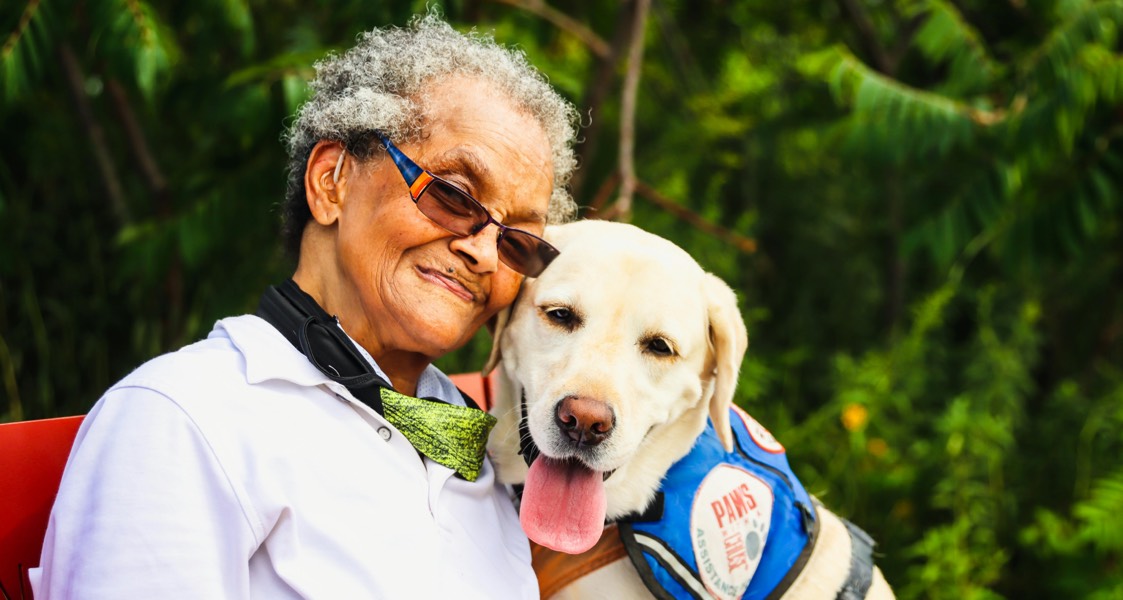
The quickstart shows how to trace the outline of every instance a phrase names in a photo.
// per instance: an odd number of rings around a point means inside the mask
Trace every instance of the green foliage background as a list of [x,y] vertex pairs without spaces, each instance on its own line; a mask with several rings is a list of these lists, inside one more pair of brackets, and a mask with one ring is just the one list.
[[[1123,0],[847,0],[791,3],[762,0],[654,0],[648,20],[635,126],[637,176],[676,205],[756,242],[752,253],[639,197],[631,221],[676,241],[739,291],[752,338],[737,399],[786,444],[796,471],[811,491],[874,534],[885,574],[902,598],[1123,598],[1123,149]],[[108,385],[148,358],[202,337],[220,316],[251,311],[262,287],[290,274],[276,244],[277,211],[284,187],[282,130],[303,97],[312,62],[372,27],[406,22],[425,2],[20,0],[0,8],[0,422],[85,412]],[[521,47],[561,91],[583,108],[596,96],[600,59],[580,37],[513,3],[460,0],[442,6],[456,27],[493,30],[498,40]],[[604,102],[590,115],[597,141],[585,153],[579,202],[588,206],[616,168],[623,63],[610,68]],[[555,6],[610,42],[634,2],[572,1]],[[489,341],[484,336],[440,364],[450,372],[478,369]]]

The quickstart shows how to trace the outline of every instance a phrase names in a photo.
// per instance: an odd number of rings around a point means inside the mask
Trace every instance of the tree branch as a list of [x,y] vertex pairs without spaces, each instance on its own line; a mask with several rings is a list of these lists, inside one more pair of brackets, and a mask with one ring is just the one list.
[[586,87],[586,94],[582,102],[583,112],[589,116],[590,121],[583,131],[583,139],[577,145],[578,163],[584,167],[576,170],[570,181],[570,189],[576,198],[581,198],[585,180],[589,173],[588,165],[592,164],[595,155],[599,147],[599,140],[602,129],[602,121],[599,117],[600,108],[607,97],[616,78],[617,65],[630,40],[631,31],[630,24],[634,6],[634,0],[624,0],[620,2],[611,47],[610,56],[601,60],[595,76],[591,84]]
[[652,0],[652,16],[664,46],[668,49],[679,71],[679,76],[685,85],[684,90],[690,95],[702,90],[706,90],[708,86],[706,77],[698,66],[682,31],[676,24],[675,19],[667,10],[665,1]]
[[[757,249],[757,241],[708,221],[696,213],[660,193],[648,184],[641,180],[636,182],[636,192],[657,207],[671,214],[677,218],[702,231],[710,234],[730,244],[745,253],[755,253]],[[610,220],[611,216],[608,210],[600,214],[599,209],[611,194],[620,180],[619,172],[613,172],[601,185],[597,193],[596,200],[588,207],[591,213],[587,218],[603,220]]]
[[630,217],[632,202],[636,184],[634,161],[635,107],[639,81],[642,69],[645,40],[645,28],[651,0],[637,0],[635,12],[633,16],[631,40],[628,56],[628,67],[625,77],[622,98],[619,149],[618,153],[621,182],[617,201],[607,212],[607,218],[626,220]]
[[602,59],[608,59],[611,55],[611,50],[608,43],[585,25],[562,12],[546,4],[544,0],[491,0],[495,2],[510,5],[530,12],[544,19],[578,38],[598,56]]
[[[170,221],[174,216],[174,208],[168,184],[156,161],[124,88],[115,78],[108,78],[107,88],[111,97],[113,106],[122,125],[130,148],[139,166],[147,186],[152,195],[156,213],[161,220]],[[179,252],[173,252],[164,279],[165,304],[167,308],[163,318],[164,339],[168,346],[179,345],[180,323],[183,312],[184,287],[182,261]]]
[[755,253],[757,249],[757,242],[734,231],[708,221],[699,215],[671,199],[663,195],[646,183],[638,181],[636,185],[636,192],[648,201],[700,230],[713,235],[731,244],[744,253]]
[[131,216],[124,198],[122,187],[113,165],[110,152],[103,130],[94,117],[93,112],[85,92],[85,79],[74,53],[68,44],[62,44],[59,49],[60,58],[66,83],[80,121],[93,148],[94,158],[109,198],[109,204],[120,228],[131,222]]
[[9,35],[4,44],[0,49],[0,60],[5,60],[11,54],[23,35],[28,31],[29,24],[36,14],[39,8],[40,0],[31,0],[25,7],[17,25]]
[[107,88],[113,101],[113,106],[123,127],[131,150],[138,163],[150,191],[157,197],[158,209],[161,214],[170,214],[170,206],[159,206],[168,203],[167,193],[168,187],[166,180],[157,164],[149,145],[128,99],[126,91],[115,78],[108,78]]
[[858,31],[860,40],[873,61],[878,71],[888,75],[892,70],[890,58],[878,39],[877,33],[872,21],[859,0],[837,0],[844,13],[848,15]]
[[5,417],[11,421],[19,421],[24,419],[23,407],[20,395],[15,365],[4,337],[0,334],[0,376],[4,383],[4,387],[8,393],[7,411]]
[[886,74],[894,74],[898,71],[901,61],[911,46],[914,37],[920,27],[924,23],[925,17],[923,14],[918,14],[906,20],[901,20],[897,22],[897,28],[898,34],[896,42],[888,53],[888,65],[889,70]]
[[619,171],[614,170],[601,184],[588,207],[589,210],[599,215],[594,218],[600,218],[599,213],[604,206],[608,201],[611,195],[618,187],[620,180],[620,175]]

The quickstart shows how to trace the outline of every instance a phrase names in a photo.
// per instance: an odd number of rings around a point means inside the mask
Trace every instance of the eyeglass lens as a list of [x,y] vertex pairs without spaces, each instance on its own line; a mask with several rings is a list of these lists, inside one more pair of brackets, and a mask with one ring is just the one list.
[[[435,177],[417,199],[417,206],[420,211],[443,228],[457,235],[464,236],[474,235],[487,226],[491,219],[485,208],[461,190]],[[501,226],[498,248],[500,259],[512,269],[532,277],[537,276],[556,255],[558,251],[529,233]]]

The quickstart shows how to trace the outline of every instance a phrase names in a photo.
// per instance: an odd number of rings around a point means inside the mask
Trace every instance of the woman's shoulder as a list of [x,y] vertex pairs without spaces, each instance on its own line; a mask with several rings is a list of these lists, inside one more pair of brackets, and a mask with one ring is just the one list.
[[[216,448],[237,449],[245,438],[270,448],[272,431],[288,431],[320,418],[333,419],[340,402],[334,394],[327,393],[323,386],[329,381],[280,335],[261,319],[248,315],[220,320],[206,338],[149,360],[111,387],[99,402],[128,410],[145,403],[154,403],[161,398],[187,419]],[[280,438],[275,445],[280,449],[285,440]]]
[[218,329],[216,323],[216,329],[206,338],[150,359],[139,366],[114,385],[110,390],[131,387],[145,387],[159,390],[170,386],[174,387],[186,384],[196,385],[205,383],[216,384],[240,372],[244,374],[243,361],[239,360],[240,353],[228,336],[214,334]]
[[270,325],[253,314],[220,319],[205,338],[148,360],[111,387],[109,392],[130,388],[145,388],[175,399],[182,398],[235,397],[239,394],[251,393],[256,384],[272,380],[287,380],[301,386],[318,385],[324,378]]

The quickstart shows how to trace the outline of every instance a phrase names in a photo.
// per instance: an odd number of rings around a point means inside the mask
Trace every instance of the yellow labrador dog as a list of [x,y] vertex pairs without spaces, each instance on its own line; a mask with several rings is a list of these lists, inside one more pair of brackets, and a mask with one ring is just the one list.
[[600,221],[583,221],[547,229],[547,237],[562,253],[539,278],[526,280],[516,303],[496,320],[495,344],[485,372],[501,366],[489,452],[502,482],[523,485],[519,519],[535,546],[535,559],[544,598],[893,598],[892,592],[872,560],[872,540],[809,497],[790,471],[781,445],[751,417],[731,405],[739,369],[747,346],[747,333],[733,291],[671,242],[629,225]]

